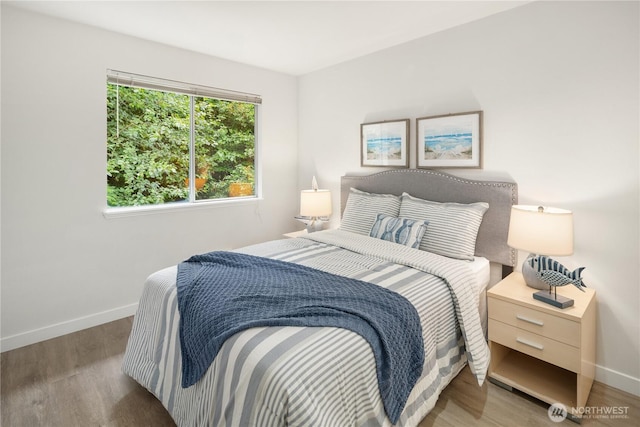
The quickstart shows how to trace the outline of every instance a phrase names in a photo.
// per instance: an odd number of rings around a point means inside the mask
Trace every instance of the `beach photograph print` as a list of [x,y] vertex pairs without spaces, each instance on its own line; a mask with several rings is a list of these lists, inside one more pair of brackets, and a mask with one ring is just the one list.
[[361,166],[377,166],[400,167],[405,168],[409,166],[408,152],[409,130],[409,119],[402,119],[403,120],[377,122],[361,124]]
[[453,168],[457,167],[476,168],[481,168],[482,111],[427,117],[417,119],[417,167],[422,168]]

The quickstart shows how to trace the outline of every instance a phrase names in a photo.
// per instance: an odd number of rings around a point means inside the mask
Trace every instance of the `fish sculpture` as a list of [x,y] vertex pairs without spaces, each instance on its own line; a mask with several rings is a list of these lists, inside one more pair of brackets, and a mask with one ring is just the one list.
[[564,285],[572,284],[583,292],[586,285],[582,282],[581,274],[585,267],[580,267],[572,271],[569,270],[560,263],[547,256],[539,255],[530,258],[529,261],[530,266],[536,271],[537,277],[551,287],[566,286]]

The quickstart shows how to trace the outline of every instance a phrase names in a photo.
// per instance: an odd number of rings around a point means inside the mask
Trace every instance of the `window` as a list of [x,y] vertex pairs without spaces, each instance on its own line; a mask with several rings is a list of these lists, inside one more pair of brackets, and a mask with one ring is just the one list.
[[261,100],[259,96],[108,70],[107,75],[107,203],[109,207],[156,205],[179,202],[189,203],[233,197],[255,197],[256,150],[258,111]]

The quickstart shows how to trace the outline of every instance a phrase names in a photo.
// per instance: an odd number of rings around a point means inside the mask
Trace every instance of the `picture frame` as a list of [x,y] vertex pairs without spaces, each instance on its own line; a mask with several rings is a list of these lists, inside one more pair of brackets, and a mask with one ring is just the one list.
[[409,137],[410,119],[395,120],[366,123],[361,124],[361,145],[360,149],[361,157],[361,166],[366,167],[384,167],[409,168]]
[[478,111],[467,112],[426,117],[416,119],[416,149],[417,157],[416,164],[417,168],[482,168],[482,127],[483,111]]

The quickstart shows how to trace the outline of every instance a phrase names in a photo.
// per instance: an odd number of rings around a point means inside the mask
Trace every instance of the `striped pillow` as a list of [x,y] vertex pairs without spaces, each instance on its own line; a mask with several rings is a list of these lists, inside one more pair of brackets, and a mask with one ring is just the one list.
[[401,244],[416,249],[419,247],[421,241],[427,228],[428,221],[416,221],[406,218],[402,218],[394,217],[383,214],[378,214],[376,221],[370,231],[370,236],[395,243]]
[[440,203],[416,198],[404,192],[401,198],[401,204],[399,216],[416,220],[428,220],[429,225],[418,249],[457,259],[473,260],[477,235],[484,214],[489,207],[488,203],[480,202],[468,204],[450,203]]
[[397,217],[400,209],[400,197],[389,194],[380,194],[368,193],[351,187],[339,229],[368,236],[372,227],[375,222],[378,213],[382,213],[393,217]]

